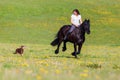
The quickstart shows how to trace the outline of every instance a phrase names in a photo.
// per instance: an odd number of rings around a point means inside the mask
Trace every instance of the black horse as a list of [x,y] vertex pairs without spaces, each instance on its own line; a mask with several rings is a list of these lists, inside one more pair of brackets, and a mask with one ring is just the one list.
[[[77,57],[77,55],[80,54],[81,49],[83,44],[85,41],[85,33],[90,34],[90,20],[86,20],[86,18],[83,23],[82,23],[80,27],[76,28],[71,34],[70,33],[65,41],[64,38],[69,29],[70,29],[71,25],[64,25],[59,31],[56,36],[56,39],[53,41],[51,43],[52,46],[57,46],[57,49],[55,50],[55,54],[58,54],[59,52],[59,48],[62,42],[63,42],[63,47],[62,51],[66,51],[67,47],[66,49],[66,43],[69,42],[70,42],[74,44],[74,52],[72,53],[73,57],[74,55],[76,59]],[[78,49],[77,51],[77,47],[78,45]]]

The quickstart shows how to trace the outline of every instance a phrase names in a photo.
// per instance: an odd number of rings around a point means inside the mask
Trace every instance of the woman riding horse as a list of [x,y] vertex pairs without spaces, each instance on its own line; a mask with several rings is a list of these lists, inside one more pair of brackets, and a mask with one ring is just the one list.
[[[86,18],[82,23],[82,20],[79,14],[79,18],[74,16],[76,18],[74,20],[73,17],[71,22],[75,22],[73,21],[76,19],[75,23],[78,19],[79,21],[80,19],[81,23],[77,22],[78,23],[76,28],[75,25],[76,24],[71,23],[74,25],[70,26],[72,25],[65,25],[62,27],[61,28],[58,32],[56,38],[57,39],[54,39],[51,43],[52,46],[57,46],[57,49],[55,50],[55,54],[58,54],[59,53],[59,49],[62,42],[63,42],[63,47],[62,51],[66,51],[67,47],[66,49],[66,43],[69,42],[73,43],[74,45],[74,52],[71,54],[77,58],[77,55],[80,54],[81,49],[83,44],[85,41],[85,33],[90,34],[90,20],[86,20]],[[77,13],[75,10],[74,13]],[[78,50],[77,48],[78,45]]]
[[79,27],[82,23],[82,19],[80,13],[78,9],[74,9],[73,12],[72,16],[71,17],[71,24],[72,24],[70,29],[67,33],[64,38],[64,40],[66,40],[68,35],[77,27]]

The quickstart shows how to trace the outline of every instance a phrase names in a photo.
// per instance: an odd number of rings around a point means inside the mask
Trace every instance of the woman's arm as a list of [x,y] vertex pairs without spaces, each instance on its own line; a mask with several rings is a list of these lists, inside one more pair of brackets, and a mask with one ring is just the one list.
[[82,24],[82,18],[80,18],[80,24]]

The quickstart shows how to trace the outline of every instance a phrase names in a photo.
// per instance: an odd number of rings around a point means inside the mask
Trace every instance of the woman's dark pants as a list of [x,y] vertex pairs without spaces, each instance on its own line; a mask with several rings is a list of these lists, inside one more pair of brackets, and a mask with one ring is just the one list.
[[76,27],[73,25],[71,25],[70,29],[66,34],[64,38],[64,40],[66,40],[69,34],[73,32],[73,31]]

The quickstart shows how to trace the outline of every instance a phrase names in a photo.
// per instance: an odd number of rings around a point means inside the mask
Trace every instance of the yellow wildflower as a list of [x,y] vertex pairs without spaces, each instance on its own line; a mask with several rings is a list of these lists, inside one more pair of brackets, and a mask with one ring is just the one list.
[[60,74],[60,70],[55,70],[56,75],[57,74]]
[[22,63],[21,66],[25,67],[29,67],[30,66],[26,63]]
[[43,68],[38,69],[40,70],[40,72],[47,74],[49,72]]
[[38,80],[42,80],[42,77],[39,75],[37,75],[36,78]]
[[80,76],[83,77],[88,77],[88,73],[81,73]]
[[27,74],[31,74],[32,72],[32,70],[28,70],[24,72]]
[[88,73],[88,70],[84,70],[85,73]]

